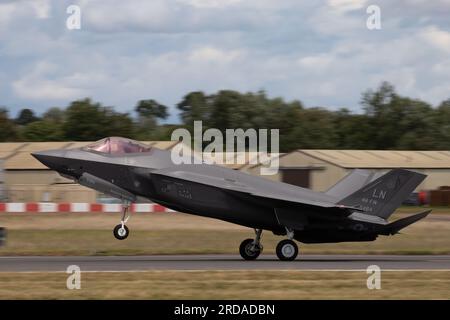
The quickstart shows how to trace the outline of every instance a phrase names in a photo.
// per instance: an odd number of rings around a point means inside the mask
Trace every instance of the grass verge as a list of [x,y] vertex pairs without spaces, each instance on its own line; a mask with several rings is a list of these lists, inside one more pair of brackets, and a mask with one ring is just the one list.
[[368,275],[362,271],[255,271],[166,271],[81,273],[81,290],[67,290],[66,285],[67,273],[0,273],[0,299],[450,299],[450,271],[385,271],[381,274],[381,290],[368,290],[366,283]]
[[[242,239],[255,237],[252,230],[216,220],[181,214],[147,214],[133,216],[128,225],[131,231],[129,238],[123,241],[116,240],[112,234],[112,229],[119,219],[119,214],[37,214],[19,215],[18,214],[0,215],[0,225],[9,229],[6,245],[0,248],[0,255],[124,255],[169,254],[236,253]],[[366,242],[327,244],[300,244],[301,254],[325,254],[329,253],[340,254],[450,254],[450,220],[447,215],[433,215],[407,228],[400,234],[390,237],[380,236],[375,242]],[[277,243],[283,238],[275,236],[269,232],[263,232],[264,253],[273,253]]]

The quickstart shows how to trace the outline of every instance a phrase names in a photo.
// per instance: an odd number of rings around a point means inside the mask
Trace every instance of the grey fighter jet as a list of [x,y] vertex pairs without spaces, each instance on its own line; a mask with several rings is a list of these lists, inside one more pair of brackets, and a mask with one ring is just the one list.
[[325,243],[359,241],[373,241],[380,235],[394,235],[407,226],[427,216],[431,210],[426,211],[391,222],[386,221],[394,211],[424,179],[425,175],[401,169],[394,169],[378,177],[365,170],[355,170],[325,192],[318,192],[288,184],[274,181],[219,166],[206,164],[185,164],[175,165],[171,159],[171,152],[154,148],[126,138],[109,137],[79,149],[52,150],[33,153],[34,157],[52,170],[83,185],[118,198],[123,202],[122,222],[114,228],[113,235],[121,241],[129,236],[127,224],[129,204],[142,197],[176,211],[223,220],[254,229],[256,234],[254,238],[244,240],[240,246],[240,255],[247,260],[256,259],[262,251],[261,238],[262,229],[287,238],[277,243],[276,254],[280,260],[289,261],[297,257],[298,247],[294,240],[305,243]]

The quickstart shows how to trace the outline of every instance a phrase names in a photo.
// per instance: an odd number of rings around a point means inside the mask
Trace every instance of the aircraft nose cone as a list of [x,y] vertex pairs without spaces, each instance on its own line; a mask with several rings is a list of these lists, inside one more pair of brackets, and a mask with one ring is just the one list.
[[64,157],[65,151],[66,150],[60,150],[56,149],[58,150],[51,150],[35,152],[34,152],[30,154],[43,164],[51,169],[56,169],[60,166],[60,162],[63,157]]

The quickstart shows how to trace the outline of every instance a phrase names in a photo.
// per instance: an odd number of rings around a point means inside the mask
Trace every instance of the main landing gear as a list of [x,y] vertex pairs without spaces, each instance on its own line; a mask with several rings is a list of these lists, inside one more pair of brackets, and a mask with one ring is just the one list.
[[[291,261],[295,260],[299,252],[297,244],[292,240],[294,237],[294,232],[290,229],[286,228],[286,232],[288,239],[283,240],[279,242],[276,248],[276,253],[279,260],[284,261]],[[261,253],[263,248],[260,242],[262,231],[262,229],[255,229],[256,236],[255,239],[247,239],[242,242],[239,250],[241,255],[243,259],[248,260],[256,260]]]
[[121,240],[122,240],[126,239],[129,235],[129,230],[127,226],[125,225],[127,221],[128,221],[130,217],[129,212],[130,203],[128,202],[124,202],[122,206],[122,216],[121,223],[115,226],[114,230],[113,228],[113,233],[116,239]]
[[262,245],[261,245],[260,241],[262,230],[263,229],[255,229],[255,235],[256,233],[255,239],[247,239],[242,242],[239,250],[241,255],[243,259],[248,260],[255,260],[259,256],[263,249]]
[[292,240],[294,237],[294,232],[290,229],[286,228],[286,231],[288,238],[279,242],[276,248],[276,253],[278,258],[282,261],[291,261],[295,260],[298,254],[298,247],[296,243]]

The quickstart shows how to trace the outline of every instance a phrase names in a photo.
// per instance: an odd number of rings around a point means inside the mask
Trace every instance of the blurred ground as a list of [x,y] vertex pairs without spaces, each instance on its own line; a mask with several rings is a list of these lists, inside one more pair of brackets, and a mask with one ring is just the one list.
[[[8,228],[8,238],[5,246],[0,248],[0,255],[130,255],[153,254],[191,254],[214,253],[237,253],[241,240],[254,236],[252,230],[221,221],[178,213],[134,214],[128,224],[131,231],[129,238],[123,241],[116,240],[112,234],[112,228],[120,221],[120,214],[96,214],[92,213],[82,214],[78,213],[64,214],[59,213],[25,214],[0,214],[0,226]],[[301,253],[324,254],[328,253],[341,254],[450,254],[450,209],[438,208],[423,220],[403,230],[402,234],[390,237],[381,236],[373,242],[326,244],[300,244]],[[273,253],[277,242],[283,239],[268,232],[263,232],[264,253]],[[424,208],[404,208],[390,219],[397,219],[406,213],[419,212]]]
[[147,271],[145,272],[116,272],[82,273],[80,290],[67,290],[66,285],[67,273],[0,273],[0,299],[234,299],[238,298],[243,299],[450,299],[450,271],[382,271],[380,290],[368,290],[366,283],[368,275],[364,272],[347,271],[333,272],[309,271]]

